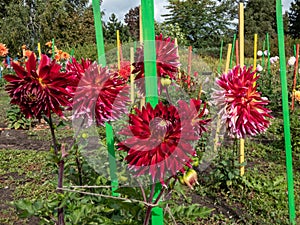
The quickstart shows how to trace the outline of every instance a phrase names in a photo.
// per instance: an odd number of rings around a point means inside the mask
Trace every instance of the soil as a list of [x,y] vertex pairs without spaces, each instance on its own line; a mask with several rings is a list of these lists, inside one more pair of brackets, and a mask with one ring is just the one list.
[[[0,151],[3,150],[15,149],[43,151],[48,151],[51,145],[51,141],[39,140],[32,136],[28,135],[29,131],[27,130],[20,130],[8,129],[4,123],[0,124]],[[229,206],[225,201],[216,201],[218,200],[207,196],[200,196],[192,193],[192,201],[206,207],[214,209],[213,214],[222,214],[226,217],[230,218],[234,218],[242,224],[246,224],[243,218],[246,215],[241,211],[241,207],[237,205],[233,206]],[[8,203],[14,200],[13,197],[14,189],[17,188],[11,185],[9,187],[1,188],[0,191],[0,218],[1,216],[1,211],[6,210],[10,207]],[[13,177],[16,181],[22,179],[22,174],[21,176],[16,173],[10,173],[0,177],[0,183],[5,181],[9,176]],[[35,217],[32,217],[25,223],[21,221],[13,224],[19,225],[23,224],[38,225],[39,223],[39,219]],[[33,129],[48,129],[48,127],[44,126],[40,126]]]
[[[19,149],[25,150],[48,151],[51,145],[49,141],[42,140],[38,140],[33,138],[28,135],[28,130],[20,130],[8,129],[4,123],[0,123],[0,150],[21,150]],[[12,184],[3,188],[0,188],[0,218],[2,213],[8,210],[10,211],[11,205],[10,207],[9,202],[13,201],[13,194],[16,186]],[[14,184],[18,183],[17,180],[23,180],[23,176],[16,173],[8,173],[0,177],[0,183],[5,183],[5,180],[11,177],[15,180]],[[35,217],[32,217],[25,222],[22,220],[14,223],[14,225],[25,225],[23,224],[38,225],[39,223],[39,219]],[[5,224],[0,224],[1,225],[7,225]]]

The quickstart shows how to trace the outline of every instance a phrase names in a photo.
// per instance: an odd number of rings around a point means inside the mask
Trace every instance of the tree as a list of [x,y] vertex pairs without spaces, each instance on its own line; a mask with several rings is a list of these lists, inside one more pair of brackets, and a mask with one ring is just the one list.
[[300,38],[300,0],[293,0],[295,1],[291,3],[290,12],[288,13],[289,19],[289,34],[294,38]]
[[89,0],[14,0],[10,1],[4,0],[0,2],[0,28],[0,41],[7,45],[12,55],[15,55],[16,53],[21,51],[21,47],[24,43],[32,50],[36,50],[38,41],[42,46],[42,50],[44,44],[54,38],[56,45],[61,47],[65,46],[69,46],[73,47],[89,43],[95,43],[95,34],[92,8],[89,4]]
[[118,19],[114,13],[113,12],[109,18],[109,21],[106,23],[105,28],[104,34],[105,40],[109,43],[116,43],[116,39],[117,39],[116,35],[116,31],[119,30],[120,38],[121,41],[126,42],[129,40],[129,33],[127,27],[124,26]]
[[248,0],[248,1],[245,7],[245,36],[252,40],[255,33],[257,33],[259,37],[264,37],[266,33],[270,33],[268,34],[273,38],[275,38],[277,32],[276,31],[276,0]]
[[180,30],[184,33],[189,45],[191,45],[197,48],[205,48],[214,46],[218,46],[221,38],[225,36],[229,36],[233,31],[233,24],[234,16],[236,16],[237,10],[236,4],[234,0],[222,0],[218,1],[210,0],[169,0],[169,4],[166,8],[171,12],[168,14],[162,16],[166,18],[166,22],[170,24],[178,24]]
[[125,18],[124,20],[127,26],[131,36],[133,40],[139,40],[139,6],[138,6],[134,8],[131,8],[127,14],[125,14]]

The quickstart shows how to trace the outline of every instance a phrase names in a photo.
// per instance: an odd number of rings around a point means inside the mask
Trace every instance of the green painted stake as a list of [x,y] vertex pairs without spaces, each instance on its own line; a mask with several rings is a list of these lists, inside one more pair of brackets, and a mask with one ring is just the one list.
[[270,75],[271,74],[271,70],[270,55],[270,46],[269,35],[270,34],[266,33],[266,35],[267,49],[268,53],[267,58],[268,56],[267,66],[268,74]]
[[223,44],[223,39],[221,40],[220,53],[219,64],[218,69],[218,73],[221,74],[222,59]]
[[53,37],[52,42],[52,59],[56,58],[55,57],[55,42]]
[[74,56],[74,48],[72,48],[70,55],[70,61],[72,64],[72,59]]
[[[110,169],[111,184],[112,192],[112,196],[119,196],[119,194],[115,192],[118,188],[118,181],[116,173],[117,169],[116,168],[115,151],[114,144],[114,138],[113,129],[111,125],[112,124],[106,123],[106,141],[108,150],[108,154]],[[98,63],[102,65],[102,66],[106,66],[106,62],[104,45],[104,41],[102,27],[102,22],[101,17],[99,0],[93,0],[92,3],[93,7],[94,19],[96,35],[97,50],[98,56]]]
[[237,34],[234,34],[232,46],[231,56],[230,57],[230,61],[229,68],[232,68],[232,62],[234,55],[235,49],[236,35]]
[[288,94],[286,74],[286,61],[284,41],[283,21],[282,14],[282,5],[281,0],[276,0],[276,17],[277,21],[278,43],[279,48],[280,66],[280,72],[282,92],[282,105],[283,109],[284,129],[285,144],[286,158],[286,167],[287,177],[288,195],[289,217],[290,223],[294,225],[296,224],[295,217],[296,217],[295,213],[294,192],[293,176],[292,155],[291,145],[290,122],[289,115]]
[[262,62],[261,65],[262,63],[262,68],[264,68],[265,64],[265,59],[264,54],[266,42],[266,40],[264,40],[263,43],[263,47],[262,51],[263,51],[262,58]]
[[[158,103],[158,90],[157,83],[156,52],[155,41],[154,18],[154,5],[153,0],[141,0],[142,14],[142,27],[143,31],[144,53],[145,82],[146,96],[146,102],[149,102],[154,108]],[[163,215],[163,209],[159,207],[155,207],[152,209],[152,213],[151,217],[152,225],[163,225],[164,220]],[[161,189],[161,184],[157,182],[155,190],[153,201],[155,201],[159,194]]]
[[293,47],[294,53],[295,58],[296,56],[296,44],[294,44]]

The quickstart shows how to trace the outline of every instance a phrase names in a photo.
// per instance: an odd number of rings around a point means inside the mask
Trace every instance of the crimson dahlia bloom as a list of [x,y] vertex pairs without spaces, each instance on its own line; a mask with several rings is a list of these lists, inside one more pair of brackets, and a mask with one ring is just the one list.
[[[164,185],[164,181],[168,178],[177,174],[180,170],[183,174],[186,166],[191,167],[192,156],[195,156],[196,153],[192,145],[193,142],[199,139],[200,135],[196,128],[199,126],[199,121],[193,121],[193,118],[200,119],[202,112],[192,111],[198,107],[181,102],[179,108],[172,105],[164,105],[161,101],[154,109],[149,103],[140,110],[136,108],[136,114],[129,114],[129,125],[118,133],[127,136],[127,139],[118,144],[120,150],[129,152],[125,159],[129,165],[129,169],[134,170],[137,176],[151,174],[153,183],[159,181]],[[187,112],[192,112],[190,117]]]
[[92,125],[93,121],[96,120],[96,125],[104,125],[105,122],[112,121],[118,119],[123,113],[127,113],[127,106],[130,101],[129,96],[129,87],[126,83],[124,79],[121,78],[117,72],[110,72],[107,67],[102,67],[97,65],[97,63],[92,63],[82,76],[79,83],[74,97],[73,104],[73,118],[80,118],[86,120],[88,126]]
[[236,66],[226,74],[224,74],[216,80],[216,83],[221,89],[214,93],[215,102],[222,107],[221,113],[222,115],[222,119],[226,124],[231,134],[239,138],[243,138],[247,135],[253,136],[263,132],[270,126],[270,121],[266,118],[273,118],[269,113],[272,111],[264,107],[270,102],[265,98],[256,90],[257,86],[256,82],[259,77],[259,74],[254,78],[255,71],[251,72],[252,68],[247,69],[244,65],[243,69],[239,66]]
[[[179,57],[177,52],[177,48],[175,45],[175,41],[170,38],[163,38],[162,34],[155,37],[156,43],[155,41],[156,49],[156,62],[158,81],[158,87],[160,93],[162,86],[159,78],[169,78],[175,80],[178,71],[179,63]],[[144,50],[143,46],[138,48],[135,55],[135,62],[133,63],[134,69],[132,72],[133,74],[137,73],[135,80],[137,81],[137,84],[142,94],[146,93],[145,92],[144,83],[145,74],[144,76]]]
[[61,66],[54,61],[51,61],[46,55],[42,55],[40,63],[36,70],[36,59],[35,54],[31,54],[26,64],[26,69],[17,64],[12,61],[12,66],[16,73],[16,75],[5,75],[4,79],[10,83],[5,88],[11,98],[11,104],[19,105],[20,108],[27,118],[33,117],[40,118],[43,114],[49,117],[52,111],[63,118],[62,106],[71,107],[71,102],[72,94],[67,88],[70,84],[69,76],[65,73],[60,72]]

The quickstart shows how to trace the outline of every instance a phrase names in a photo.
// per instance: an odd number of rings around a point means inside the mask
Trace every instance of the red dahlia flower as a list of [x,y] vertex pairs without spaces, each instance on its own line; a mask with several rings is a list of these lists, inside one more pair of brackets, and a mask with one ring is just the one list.
[[[160,92],[161,86],[160,78],[169,78],[175,81],[175,77],[179,66],[179,57],[177,53],[177,48],[174,41],[169,37],[164,39],[161,33],[160,35],[155,37],[156,43],[155,41],[156,49],[156,62],[158,81],[158,87]],[[135,62],[133,63],[134,69],[131,73],[137,73],[135,80],[137,80],[137,84],[142,94],[145,94],[144,87],[144,76],[145,78],[144,71],[144,50],[143,46],[138,48],[135,55]]]
[[64,73],[60,72],[61,66],[54,61],[51,61],[46,55],[42,55],[42,58],[36,70],[36,61],[35,54],[31,54],[26,64],[26,69],[13,62],[12,65],[17,75],[5,75],[4,79],[10,83],[5,88],[11,98],[11,103],[18,105],[27,118],[34,117],[41,118],[42,114],[46,114],[49,118],[51,111],[62,117],[63,114],[61,106],[71,106],[71,100],[72,94],[67,88],[70,84],[69,76]]
[[266,118],[273,118],[269,113],[272,111],[264,107],[270,102],[265,98],[256,90],[257,88],[256,82],[259,77],[259,73],[255,78],[254,75],[257,71],[251,72],[252,68],[246,69],[246,67],[240,69],[240,66],[236,66],[226,74],[223,74],[220,78],[216,80],[217,85],[222,89],[216,92],[214,97],[217,104],[223,107],[221,112],[223,121],[226,123],[231,134],[239,138],[243,138],[247,135],[253,136],[263,132],[269,127],[270,121]]
[[179,171],[184,173],[186,167],[184,166],[191,167],[192,156],[196,154],[191,142],[198,140],[201,134],[193,129],[199,125],[198,121],[195,123],[190,119],[195,118],[199,119],[201,114],[197,115],[197,112],[193,112],[193,116],[188,116],[186,112],[181,111],[186,109],[191,112],[198,107],[190,106],[190,107],[185,103],[181,102],[178,108],[172,105],[167,106],[160,102],[154,109],[149,103],[142,110],[136,109],[136,114],[129,114],[129,126],[119,132],[122,135],[128,136],[127,139],[119,144],[119,149],[128,152],[128,154],[125,159],[129,165],[129,169],[133,170],[137,172],[137,176],[146,174],[151,174],[152,180],[154,182],[160,181],[164,186],[164,181],[169,177],[174,176]]
[[129,86],[127,86],[125,81],[119,76],[117,72],[110,72],[107,67],[101,67],[94,63],[89,66],[89,67],[81,78],[76,91],[74,98],[73,108],[74,114],[74,118],[81,118],[87,121],[89,127],[93,122],[95,118],[97,125],[102,125],[106,122],[115,120],[119,118],[122,113],[127,113],[127,105],[129,102]]

